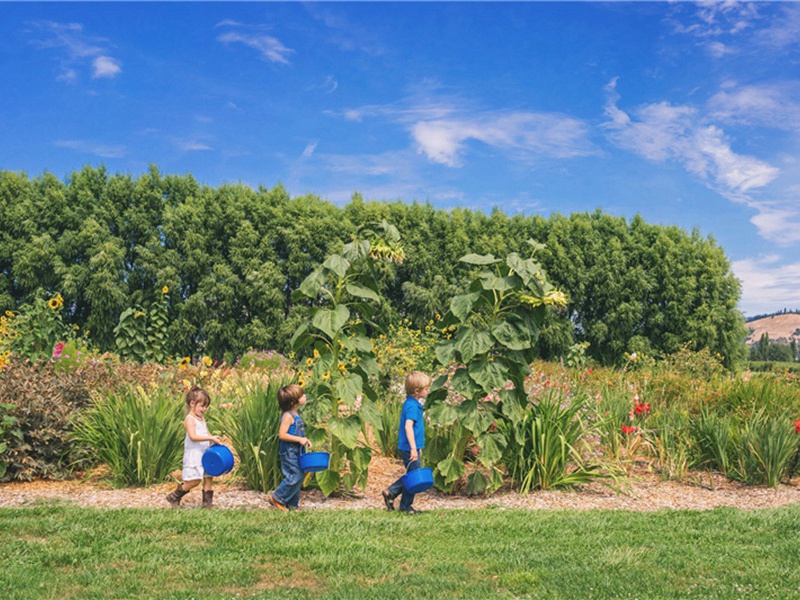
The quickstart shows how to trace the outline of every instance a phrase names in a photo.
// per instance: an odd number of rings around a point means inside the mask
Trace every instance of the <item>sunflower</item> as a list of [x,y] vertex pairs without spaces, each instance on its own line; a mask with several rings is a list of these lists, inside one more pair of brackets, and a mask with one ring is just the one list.
[[57,310],[63,306],[63,298],[59,293],[48,301],[48,306],[53,310]]
[[162,289],[162,294],[166,295],[167,293],[168,295],[169,290],[168,286],[164,285]]
[[191,361],[190,357],[185,357],[183,358],[182,358],[178,365],[178,369],[183,369],[187,367],[190,363]]

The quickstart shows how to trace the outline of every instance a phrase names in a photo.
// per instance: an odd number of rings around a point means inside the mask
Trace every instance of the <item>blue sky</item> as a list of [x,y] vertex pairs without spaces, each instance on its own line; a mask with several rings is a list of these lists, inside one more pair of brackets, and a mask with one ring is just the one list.
[[0,9],[0,169],[26,172],[32,178],[48,170],[63,179],[87,163],[138,176],[153,162],[165,173],[190,174],[208,185],[241,182],[250,186],[283,184],[294,195],[312,193],[340,205],[358,191],[368,200],[428,201],[438,208],[456,207],[545,215],[597,209],[628,218],[640,213],[648,222],[679,226],[713,236],[725,250],[743,284],[742,310],[749,315],[800,305],[800,3],[585,2],[431,3],[348,2],[142,3],[1,3]]

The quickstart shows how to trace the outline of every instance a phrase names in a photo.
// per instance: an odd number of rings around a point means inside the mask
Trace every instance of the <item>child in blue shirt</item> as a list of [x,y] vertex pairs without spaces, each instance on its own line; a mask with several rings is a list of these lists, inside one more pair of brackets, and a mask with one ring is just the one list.
[[278,400],[279,406],[283,412],[279,427],[279,453],[284,479],[278,487],[271,495],[269,500],[273,506],[283,511],[296,510],[298,506],[304,474],[300,467],[299,461],[302,446],[311,448],[311,443],[305,435],[304,425],[301,417],[297,411],[299,407],[306,404],[306,396],[302,387],[293,384],[281,388],[278,392]]
[[[407,473],[421,468],[421,452],[425,444],[423,405],[430,390],[431,380],[429,376],[419,371],[415,371],[408,374],[405,381],[405,389],[407,396],[403,406],[400,418],[398,436],[398,448]],[[420,512],[412,507],[415,494],[409,494],[404,488],[401,477],[382,492],[384,502],[388,510],[394,510],[394,500],[397,496],[402,494],[399,510],[411,514],[416,514]]]

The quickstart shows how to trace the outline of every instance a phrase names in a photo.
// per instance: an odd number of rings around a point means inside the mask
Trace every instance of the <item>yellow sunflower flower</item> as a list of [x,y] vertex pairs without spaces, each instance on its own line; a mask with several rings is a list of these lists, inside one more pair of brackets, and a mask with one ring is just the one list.
[[190,357],[185,357],[183,358],[182,358],[178,365],[178,369],[183,369],[187,367],[190,363],[191,361]]
[[169,290],[168,286],[164,285],[162,289],[162,294],[166,295],[167,293],[168,295]]

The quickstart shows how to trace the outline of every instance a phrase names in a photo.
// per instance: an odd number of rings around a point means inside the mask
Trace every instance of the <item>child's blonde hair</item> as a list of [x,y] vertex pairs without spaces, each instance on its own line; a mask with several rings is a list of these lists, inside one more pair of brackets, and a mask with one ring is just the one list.
[[192,405],[198,402],[205,406],[209,406],[211,401],[209,393],[200,387],[194,386],[187,393],[185,399],[185,407],[187,414],[192,411],[191,410]]
[[431,378],[425,373],[418,371],[414,371],[407,374],[405,381],[405,391],[408,396],[416,397],[416,393],[420,390],[431,385]]
[[299,404],[300,398],[304,395],[304,391],[302,387],[296,384],[291,384],[280,389],[277,394],[279,406],[281,410],[286,411],[290,410]]

